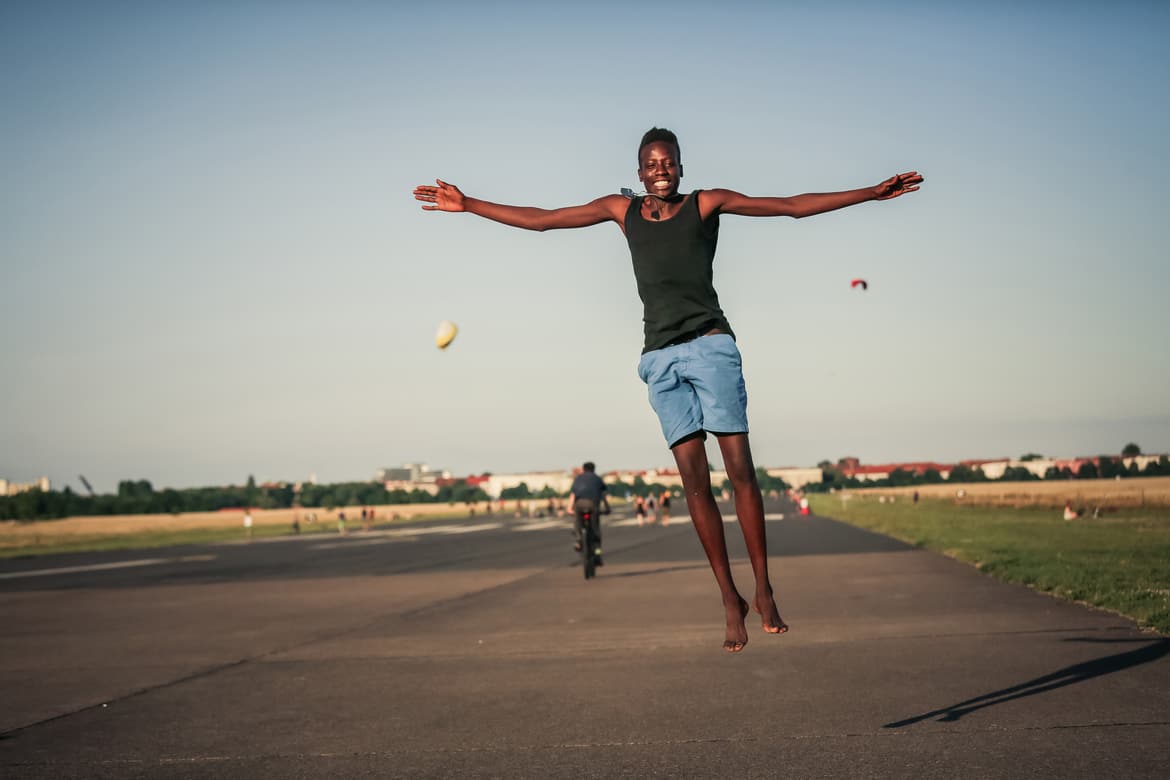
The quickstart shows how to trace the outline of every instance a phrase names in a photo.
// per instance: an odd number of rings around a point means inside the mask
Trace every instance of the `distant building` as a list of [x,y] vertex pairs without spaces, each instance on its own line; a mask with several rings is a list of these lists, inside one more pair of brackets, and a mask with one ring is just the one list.
[[1149,464],[1159,462],[1161,458],[1166,457],[1165,455],[1157,455],[1143,454],[1141,455],[1122,457],[1121,462],[1126,468],[1130,468],[1136,465],[1137,469],[1144,470]]
[[506,474],[491,474],[485,482],[478,484],[490,497],[498,499],[503,490],[525,484],[531,493],[537,493],[548,487],[558,494],[565,494],[571,489],[574,476],[574,472],[567,470],[561,471],[548,471]]
[[491,477],[487,474],[478,476],[458,477],[445,477],[437,479],[435,483],[436,488],[449,487],[462,482],[466,484],[470,487],[478,487],[487,492],[487,486]]
[[406,463],[399,467],[388,467],[378,469],[375,481],[385,482],[389,481],[402,482],[433,483],[439,479],[452,477],[450,471],[433,469],[426,464],[414,463]]
[[[1025,461],[1007,458],[962,460],[959,465],[972,469],[980,469],[988,480],[1000,480],[1009,469],[1022,469],[1042,479],[1052,472],[1067,472],[1076,477],[1084,466],[1091,465],[1099,469],[1103,460],[1119,463],[1127,469],[1133,467],[1140,471],[1145,469],[1149,464],[1158,462],[1162,456],[1158,453],[1133,456],[1104,456],[1061,458],[1037,458]],[[857,458],[846,458],[839,461],[838,466],[843,476],[865,482],[887,479],[895,469],[922,475],[929,469],[937,471],[942,479],[948,479],[955,465],[927,462],[896,463],[879,465],[862,465]]]
[[780,467],[778,468],[768,468],[764,470],[769,476],[781,479],[796,491],[804,486],[811,483],[819,483],[823,481],[823,471],[819,468]]
[[[681,475],[674,469],[663,468],[661,469],[635,470],[615,470],[607,473],[605,477],[612,481],[620,481],[627,484],[631,484],[639,477],[647,484],[658,484],[667,487],[681,487],[682,483]],[[720,484],[726,478],[724,474],[719,480]],[[713,485],[716,481],[713,472],[712,479]]]
[[398,467],[387,467],[378,469],[375,480],[382,483],[387,491],[402,490],[409,492],[416,490],[420,490],[431,495],[437,495],[441,480],[450,480],[452,476],[449,471],[430,468],[428,465],[419,463],[408,463]]
[[964,460],[960,462],[962,465],[972,469],[980,469],[987,478],[991,480],[1000,479],[1012,462],[1009,458],[1000,458],[996,459],[984,459]]
[[6,479],[0,479],[0,496],[11,496],[34,490],[39,490],[43,492],[49,492],[51,489],[51,484],[48,477],[41,477],[32,482],[24,483],[12,482]]
[[849,458],[849,465],[842,465],[840,471],[843,476],[861,481],[876,481],[888,478],[893,471],[900,470],[922,476],[929,470],[937,471],[943,480],[948,478],[953,467],[952,465],[933,462],[911,462],[876,465],[861,465],[859,460],[855,458]]
[[440,487],[437,480],[430,482],[415,482],[408,480],[385,480],[381,483],[387,491],[403,490],[407,492],[420,491],[432,496],[437,495]]

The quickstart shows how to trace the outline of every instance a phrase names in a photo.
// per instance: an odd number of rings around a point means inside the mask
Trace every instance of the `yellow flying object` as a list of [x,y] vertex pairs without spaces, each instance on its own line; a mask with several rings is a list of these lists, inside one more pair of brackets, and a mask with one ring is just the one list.
[[440,349],[446,349],[453,341],[458,331],[456,324],[447,320],[443,320],[439,325],[435,338],[436,346]]

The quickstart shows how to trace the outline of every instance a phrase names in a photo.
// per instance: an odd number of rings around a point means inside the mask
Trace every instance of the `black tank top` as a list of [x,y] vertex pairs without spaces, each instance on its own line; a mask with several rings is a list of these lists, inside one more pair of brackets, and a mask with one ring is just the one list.
[[713,215],[704,223],[700,217],[697,190],[688,195],[674,217],[660,221],[646,220],[642,215],[642,197],[632,198],[625,217],[625,231],[630,250],[639,295],[644,305],[644,353],[664,347],[702,331],[719,328],[731,334],[730,327],[719,305],[716,292],[712,284],[712,268],[718,237],[718,215]]

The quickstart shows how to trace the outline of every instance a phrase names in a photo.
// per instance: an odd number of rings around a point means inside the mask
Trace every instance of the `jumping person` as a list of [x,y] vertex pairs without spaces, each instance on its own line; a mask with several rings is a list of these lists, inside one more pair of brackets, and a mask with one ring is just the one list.
[[736,511],[755,577],[754,608],[766,633],[781,634],[788,630],[778,611],[769,577],[763,507],[747,435],[746,394],[739,353],[730,324],[720,308],[712,282],[712,267],[718,237],[719,215],[806,217],[873,200],[887,200],[917,190],[924,178],[914,171],[895,175],[876,185],[848,191],[779,197],[752,197],[727,189],[696,190],[684,195],[678,192],[683,172],[678,138],[669,130],[654,127],[644,135],[639,146],[637,175],[647,193],[641,196],[607,195],[583,205],[555,209],[502,205],[467,196],[455,186],[441,180],[414,188],[414,196],[429,211],[467,212],[511,226],[537,231],[584,227],[614,221],[627,237],[639,295],[644,305],[644,347],[638,369],[680,472],[691,518],[720,589],[726,614],[725,651],[740,652],[748,642],[744,622],[750,605],[740,596],[732,578],[720,512],[712,494],[705,442],[707,431],[716,436],[734,493]]

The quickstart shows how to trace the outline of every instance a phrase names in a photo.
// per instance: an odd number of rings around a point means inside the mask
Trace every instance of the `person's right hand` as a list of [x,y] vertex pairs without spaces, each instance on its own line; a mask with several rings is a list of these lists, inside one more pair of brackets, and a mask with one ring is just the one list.
[[452,212],[460,212],[465,211],[465,195],[454,185],[436,179],[437,186],[423,185],[417,186],[413,192],[415,199],[432,205],[422,205],[423,210],[438,210]]

